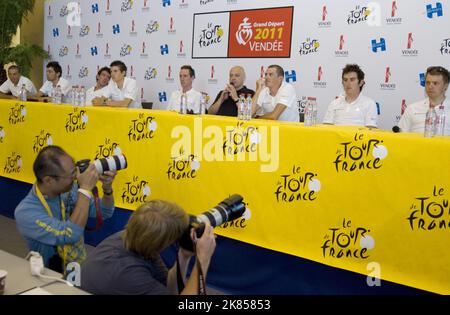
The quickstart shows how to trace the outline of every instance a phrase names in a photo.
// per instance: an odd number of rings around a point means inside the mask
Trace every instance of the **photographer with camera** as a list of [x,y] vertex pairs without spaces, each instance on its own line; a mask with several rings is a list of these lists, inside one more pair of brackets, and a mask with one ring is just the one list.
[[[104,240],[89,256],[82,266],[81,273],[81,286],[83,290],[96,294],[135,295],[203,294],[205,289],[205,279],[216,244],[212,226],[208,222],[201,226],[205,229],[200,237],[198,230],[191,225],[188,214],[179,206],[170,202],[158,200],[154,200],[142,204],[131,216],[124,230],[113,235]],[[176,263],[169,271],[161,258],[160,252],[180,239],[185,234],[189,234],[191,242],[192,251],[182,248],[178,250]],[[196,262],[189,278],[184,285],[189,262],[195,254]]]
[[[110,218],[114,212],[114,200],[112,186],[116,171],[105,171],[102,175],[96,168],[95,163],[91,164],[82,172],[75,164],[74,159],[58,146],[48,146],[41,150],[34,161],[33,168],[36,178],[36,182],[28,194],[15,209],[15,216],[18,230],[24,237],[30,250],[39,252],[43,258],[45,266],[59,272],[65,272],[67,264],[71,262],[81,263],[87,257],[83,239],[83,234],[89,217],[105,218]],[[96,184],[99,179],[102,183],[103,199],[94,198],[92,191],[96,189]]]

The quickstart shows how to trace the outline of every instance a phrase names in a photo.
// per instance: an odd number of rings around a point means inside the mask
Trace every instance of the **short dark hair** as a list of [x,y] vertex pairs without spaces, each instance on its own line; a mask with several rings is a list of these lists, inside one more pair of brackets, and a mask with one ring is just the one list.
[[183,65],[180,70],[189,70],[190,77],[195,77],[195,70],[189,65]]
[[127,70],[127,67],[124,62],[123,62],[119,60],[115,60],[117,61],[113,61],[110,65],[110,67],[116,66],[119,67],[119,68],[121,72],[125,72],[126,74]]
[[443,78],[445,84],[448,84],[450,80],[450,75],[449,71],[445,68],[440,66],[432,66],[427,68],[426,76],[431,75],[441,75]]
[[[360,82],[364,80],[365,76],[365,74],[359,66],[360,65],[354,64],[348,64],[343,68],[342,73],[342,79],[345,77],[343,76],[349,73],[354,72],[357,74],[358,82]],[[360,87],[360,91],[362,90],[364,85]]]
[[59,159],[62,156],[68,155],[61,147],[52,145],[44,148],[39,152],[33,164],[33,170],[37,180],[41,184],[43,179],[46,176],[57,174],[62,170],[62,166]]
[[272,68],[276,69],[277,76],[285,77],[284,76],[284,70],[281,66],[277,65],[271,65],[267,68],[270,69],[268,68]]
[[109,73],[110,75],[111,73],[110,68],[105,66],[106,67],[103,67],[100,69],[99,70],[97,73],[98,76],[100,76],[103,71],[105,71]]
[[59,73],[60,78],[62,75],[62,68],[60,64],[56,61],[52,61],[47,64],[46,68],[53,68],[53,70],[57,73]]
[[7,71],[10,72],[8,71],[13,70],[16,69],[20,74],[21,72],[21,68],[17,65],[11,65],[10,68],[9,66]]

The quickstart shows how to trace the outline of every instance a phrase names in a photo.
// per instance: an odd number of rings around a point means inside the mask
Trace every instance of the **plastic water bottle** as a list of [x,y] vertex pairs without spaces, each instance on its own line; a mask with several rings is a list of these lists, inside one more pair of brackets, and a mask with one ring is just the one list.
[[242,93],[240,96],[239,94],[238,107],[238,120],[244,120],[245,99],[245,97]]
[[71,93],[70,91],[71,104],[75,106],[78,106],[77,97],[77,92],[78,86],[72,86]]
[[53,89],[53,103],[57,104],[61,104],[62,102],[62,93],[60,85],[59,85]]
[[82,107],[86,106],[86,91],[84,86],[80,86],[79,93],[78,91],[79,106],[83,106]]
[[317,124],[317,102],[316,98],[310,98],[310,101],[312,105],[312,126],[318,125]]
[[207,100],[206,102],[207,97],[207,93],[203,92],[201,93],[200,106],[200,110],[199,114],[201,115],[206,114],[206,108]]
[[440,136],[444,136],[445,134],[445,124],[446,118],[445,109],[443,105],[440,105],[436,113],[436,135]]
[[19,100],[23,102],[26,102],[27,100],[27,93],[26,86],[27,85],[23,84],[20,90],[19,95]]
[[252,98],[250,94],[248,94],[246,98],[245,104],[246,103],[244,115],[244,120],[251,120],[252,112]]
[[313,126],[314,122],[314,118],[313,100],[312,98],[308,98],[304,111],[304,126]]
[[183,93],[181,96],[180,108],[180,112],[178,113],[183,114],[187,114],[187,97],[186,93]]
[[427,112],[426,114],[425,123],[424,137],[429,138],[433,137],[436,133],[436,113],[434,108],[432,107],[430,107]]

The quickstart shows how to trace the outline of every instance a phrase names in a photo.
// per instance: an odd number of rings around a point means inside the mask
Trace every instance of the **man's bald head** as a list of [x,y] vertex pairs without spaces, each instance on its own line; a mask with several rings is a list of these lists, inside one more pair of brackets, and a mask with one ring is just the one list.
[[230,69],[229,78],[229,82],[238,90],[242,88],[244,84],[246,76],[244,68],[240,66],[235,66]]

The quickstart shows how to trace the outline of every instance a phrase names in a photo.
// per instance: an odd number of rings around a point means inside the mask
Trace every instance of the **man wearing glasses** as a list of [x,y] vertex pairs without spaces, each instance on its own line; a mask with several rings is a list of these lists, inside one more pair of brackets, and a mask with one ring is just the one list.
[[433,107],[437,110],[443,107],[445,113],[447,118],[445,123],[444,130],[445,135],[450,135],[450,101],[446,99],[445,92],[446,94],[450,79],[450,75],[448,70],[439,66],[434,66],[427,69],[425,80],[425,90],[427,98],[421,101],[408,105],[400,120],[399,125],[401,132],[416,132],[423,133],[425,128],[425,119],[428,108]]
[[103,197],[99,202],[98,209],[104,218],[110,218],[114,212],[114,202],[112,185],[116,172],[107,171],[100,176],[92,163],[82,174],[77,168],[72,157],[59,147],[55,146],[48,146],[40,151],[33,165],[33,170],[37,180],[28,194],[19,204],[15,210],[15,216],[18,230],[26,240],[30,250],[39,252],[43,258],[45,266],[59,272],[64,272],[68,263],[74,262],[81,263],[86,257],[86,252],[83,240],[83,234],[89,217],[95,217],[97,211],[92,191],[99,179],[102,183]]

